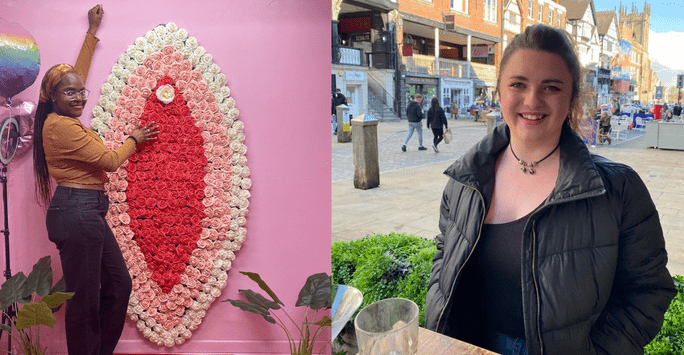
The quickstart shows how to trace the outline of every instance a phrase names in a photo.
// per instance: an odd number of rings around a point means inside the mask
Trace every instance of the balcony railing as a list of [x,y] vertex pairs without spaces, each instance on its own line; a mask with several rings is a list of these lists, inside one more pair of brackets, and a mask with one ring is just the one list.
[[340,59],[339,64],[357,65],[362,65],[362,54],[360,49],[347,47],[340,47]]
[[496,67],[494,65],[490,65],[472,62],[471,66],[474,73],[471,73],[472,77],[487,82],[491,82],[493,83],[497,81],[496,71]]
[[[417,73],[429,75],[436,75],[435,62],[435,57],[433,56],[414,54],[413,56],[407,57],[402,57],[402,64],[405,65],[407,72]],[[468,78],[468,62],[443,58],[439,58],[439,76],[458,78]],[[470,78],[476,78],[485,81],[496,82],[496,67],[492,65],[481,64],[472,62],[471,65],[471,74]]]
[[402,57],[402,64],[404,64],[407,72],[420,73],[420,74],[435,75],[435,57],[425,55],[415,54],[409,57]]
[[457,78],[466,78],[468,74],[467,70],[468,66],[468,62],[442,58],[439,58],[439,64],[440,76],[450,77]]

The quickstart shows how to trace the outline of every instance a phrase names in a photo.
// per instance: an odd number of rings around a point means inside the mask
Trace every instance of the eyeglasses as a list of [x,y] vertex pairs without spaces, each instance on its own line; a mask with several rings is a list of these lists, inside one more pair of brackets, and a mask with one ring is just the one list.
[[80,91],[70,90],[62,91],[68,99],[73,100],[75,100],[79,95],[84,98],[87,99],[90,92],[89,90],[85,89],[84,89]]

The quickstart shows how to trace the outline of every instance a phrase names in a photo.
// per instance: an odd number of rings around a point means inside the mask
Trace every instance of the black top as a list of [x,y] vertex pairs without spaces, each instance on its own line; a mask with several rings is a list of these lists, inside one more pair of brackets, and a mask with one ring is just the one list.
[[411,101],[408,106],[407,109],[407,117],[409,122],[420,122],[423,118],[423,113],[421,108],[419,104],[415,101]]
[[482,338],[487,333],[493,331],[503,333],[516,338],[525,338],[522,302],[521,269],[521,246],[523,230],[530,214],[513,222],[501,224],[484,224],[481,233],[481,237],[470,259],[463,268],[461,278],[458,284],[453,306],[463,311],[455,312],[454,316],[461,318],[455,322],[463,327],[470,323],[471,334],[464,340],[480,346],[485,346],[487,340]]
[[427,119],[427,127],[434,129],[441,129],[443,126],[448,128],[447,118],[446,117],[444,111],[441,107],[437,107],[437,112],[433,112],[432,110],[428,110]]

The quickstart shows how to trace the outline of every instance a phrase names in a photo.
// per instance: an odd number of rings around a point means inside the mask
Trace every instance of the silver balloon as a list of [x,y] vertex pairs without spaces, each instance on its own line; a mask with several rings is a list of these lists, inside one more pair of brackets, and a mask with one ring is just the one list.
[[34,118],[37,105],[33,101],[27,100],[12,101],[8,100],[4,104],[5,110],[0,118],[1,122],[8,118],[13,118],[18,124],[18,140],[14,157],[20,157],[30,150],[32,146],[34,129],[33,128]]
[[337,290],[334,297],[331,315],[332,315],[332,327],[331,338],[334,340],[348,321],[349,321],[355,312],[363,302],[363,295],[359,290],[353,287],[345,285],[337,285]]

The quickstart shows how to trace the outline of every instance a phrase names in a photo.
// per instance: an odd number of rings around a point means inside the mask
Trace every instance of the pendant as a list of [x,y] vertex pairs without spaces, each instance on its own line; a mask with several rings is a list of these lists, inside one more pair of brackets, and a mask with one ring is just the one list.
[[536,171],[532,168],[529,168],[528,170],[529,174],[534,174],[535,172]]
[[521,167],[520,170],[524,173],[528,172],[526,171],[528,170],[524,167]]

